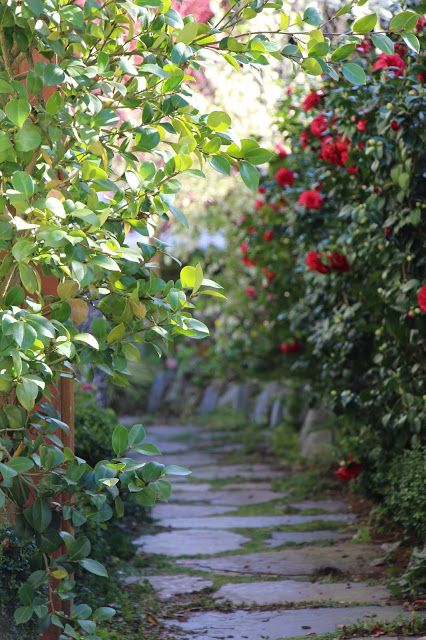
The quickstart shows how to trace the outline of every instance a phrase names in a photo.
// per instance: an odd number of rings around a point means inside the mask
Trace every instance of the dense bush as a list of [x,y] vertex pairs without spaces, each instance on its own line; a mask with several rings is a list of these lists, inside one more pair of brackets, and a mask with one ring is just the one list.
[[[347,53],[368,75],[367,85],[360,87],[331,81],[307,95],[298,88],[287,92],[277,114],[280,133],[277,155],[264,176],[252,211],[243,211],[237,236],[232,230],[234,252],[240,252],[242,268],[235,294],[245,317],[237,323],[233,314],[225,323],[234,331],[218,335],[217,350],[221,355],[228,350],[235,366],[259,374],[274,367],[276,376],[285,376],[310,383],[312,402],[327,404],[339,417],[342,451],[362,463],[360,481],[369,493],[379,498],[389,491],[389,465],[403,452],[426,440],[424,389],[426,259],[423,246],[426,239],[424,159],[426,98],[423,84],[425,76],[425,60],[413,50],[413,42],[402,45],[375,36],[359,45],[348,45]],[[414,517],[415,500],[403,520],[415,532],[425,515],[424,504],[418,497],[417,507],[422,513]],[[421,18],[417,35],[422,39],[424,22]]]
[[112,454],[111,446],[112,434],[118,422],[115,412],[111,409],[103,409],[98,406],[94,397],[90,392],[76,394],[75,413],[75,427],[76,455],[86,460],[93,468],[99,460],[109,459]]
[[36,546],[31,542],[23,545],[19,542],[13,529],[9,527],[1,527],[0,532],[0,613],[1,636],[2,640],[34,640],[36,633],[35,625],[31,623],[18,627],[12,622],[19,590],[23,581],[27,579],[31,572],[31,562]]
[[407,530],[412,530],[417,536],[420,541],[426,541],[426,447],[404,452],[402,456],[397,458],[392,465],[389,474],[389,488],[386,498],[385,507],[393,518]]

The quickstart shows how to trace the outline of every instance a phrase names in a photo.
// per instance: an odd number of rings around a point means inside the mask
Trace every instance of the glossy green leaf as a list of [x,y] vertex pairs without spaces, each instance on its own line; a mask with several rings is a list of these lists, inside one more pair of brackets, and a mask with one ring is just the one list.
[[366,75],[362,67],[355,63],[349,63],[342,64],[342,72],[344,76],[351,84],[358,85],[362,85],[366,84]]

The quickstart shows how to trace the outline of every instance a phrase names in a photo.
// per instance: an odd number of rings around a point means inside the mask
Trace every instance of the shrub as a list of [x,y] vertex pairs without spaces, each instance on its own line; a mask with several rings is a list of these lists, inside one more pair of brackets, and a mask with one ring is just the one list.
[[2,640],[33,640],[36,635],[35,624],[29,623],[16,627],[13,620],[13,615],[18,597],[18,593],[22,584],[31,573],[31,563],[35,548],[34,543],[20,544],[12,527],[5,526],[0,529],[0,624]]
[[115,412],[111,409],[103,409],[98,406],[94,397],[90,392],[76,394],[75,410],[75,427],[76,455],[86,460],[93,468],[99,460],[107,459],[112,455],[111,446],[111,441],[113,432],[118,423]]
[[426,447],[404,452],[401,456],[397,456],[391,467],[388,480],[389,484],[384,507],[389,511],[390,515],[408,531],[413,531],[420,541],[426,541]]

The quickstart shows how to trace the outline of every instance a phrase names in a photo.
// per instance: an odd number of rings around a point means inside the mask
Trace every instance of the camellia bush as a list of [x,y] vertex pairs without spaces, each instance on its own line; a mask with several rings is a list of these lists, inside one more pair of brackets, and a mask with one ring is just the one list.
[[[426,261],[424,249],[426,234],[425,201],[425,92],[426,64],[420,48],[424,38],[425,19],[418,16],[415,34],[400,40],[383,34],[371,35],[358,44],[346,43],[345,54],[367,74],[367,84],[356,89],[348,82],[327,81],[307,92],[299,87],[289,90],[278,110],[280,134],[276,156],[262,180],[253,210],[242,214],[235,250],[241,258],[240,300],[246,298],[245,342],[241,354],[253,373],[260,373],[267,363],[275,363],[275,376],[290,376],[311,390],[311,402],[334,410],[340,427],[340,442],[347,460],[337,475],[346,481],[357,477],[369,494],[381,499],[389,492],[402,451],[417,450],[426,439],[426,419],[424,394]],[[419,533],[426,522],[426,512],[413,514],[421,480],[406,489],[403,524],[407,527],[412,506],[412,531]],[[226,339],[218,348],[226,351]],[[234,340],[228,349],[233,353]]]
[[[377,25],[375,13],[356,21],[342,39],[328,34],[328,24],[314,8],[291,16],[281,11],[281,3],[261,0],[232,2],[222,17],[205,24],[180,15],[169,0],[67,2],[63,0],[9,0],[0,6],[0,162],[1,184],[0,209],[0,393],[0,506],[22,542],[34,541],[33,571],[20,588],[15,623],[36,622],[41,631],[55,626],[61,639],[96,638],[96,622],[115,615],[111,607],[92,608],[77,600],[73,573],[76,565],[98,576],[107,576],[105,567],[90,557],[90,543],[83,530],[88,521],[103,522],[122,510],[121,492],[134,492],[144,507],[169,496],[168,474],[187,472],[155,462],[138,462],[126,455],[130,449],[143,455],[158,455],[156,448],[146,444],[143,426],[117,426],[112,437],[113,457],[91,466],[62,443],[69,426],[61,421],[54,408],[54,389],[62,376],[73,376],[77,366],[87,378],[98,367],[117,384],[125,384],[129,363],[138,358],[140,343],[149,345],[161,355],[175,335],[203,338],[209,330],[191,315],[196,294],[221,295],[214,282],[204,279],[201,267],[183,267],[178,281],[164,281],[156,271],[155,254],[167,250],[155,237],[157,221],[171,217],[185,225],[185,216],[174,204],[182,173],[202,177],[206,160],[222,175],[236,169],[247,186],[256,191],[260,177],[255,166],[271,160],[271,153],[252,140],[239,140],[232,131],[229,115],[219,110],[201,114],[192,103],[193,71],[223,58],[238,74],[241,64],[261,68],[271,58],[285,58],[310,74],[338,79],[341,74],[356,86],[367,84],[364,64],[346,60],[346,53]],[[415,44],[416,13],[404,10],[395,17],[389,28]],[[249,25],[263,9],[275,12],[277,24],[274,40]],[[88,331],[80,330],[91,306],[98,309]],[[127,244],[128,233],[138,234],[139,242]],[[338,14],[350,12],[350,2]]]

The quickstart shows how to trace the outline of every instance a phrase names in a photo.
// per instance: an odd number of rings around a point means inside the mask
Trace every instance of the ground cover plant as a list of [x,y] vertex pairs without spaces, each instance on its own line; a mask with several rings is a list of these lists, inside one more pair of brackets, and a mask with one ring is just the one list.
[[[40,631],[55,627],[61,639],[97,638],[96,623],[114,615],[114,608],[102,605],[94,610],[78,598],[74,573],[77,567],[104,578],[107,569],[91,556],[91,543],[84,532],[88,523],[100,524],[123,512],[122,493],[135,493],[140,504],[147,507],[170,495],[168,476],[183,470],[151,461],[147,463],[125,456],[128,449],[141,455],[157,455],[156,447],[145,443],[145,429],[138,424],[129,429],[118,425],[112,433],[112,458],[91,465],[65,445],[69,428],[55,410],[53,387],[65,376],[75,377],[76,366],[88,380],[96,367],[118,384],[125,385],[129,364],[140,357],[139,344],[147,344],[161,356],[175,335],[202,339],[209,331],[192,313],[196,295],[220,296],[216,283],[205,279],[200,266],[183,267],[176,282],[163,280],[156,272],[154,256],[167,249],[155,237],[157,221],[171,217],[186,225],[185,215],[174,204],[181,173],[203,178],[203,164],[208,161],[219,173],[239,172],[245,184],[255,191],[260,178],[256,166],[271,160],[272,154],[253,140],[236,140],[228,114],[218,110],[201,114],[192,103],[193,72],[216,59],[226,60],[238,73],[240,65],[265,66],[269,57],[289,59],[310,75],[325,74],[337,81],[340,73],[356,86],[367,83],[362,63],[345,61],[347,48],[361,44],[363,35],[376,27],[376,15],[354,21],[349,34],[328,40],[327,22],[314,8],[292,17],[280,11],[281,2],[233,2],[223,16],[208,24],[181,17],[169,0],[153,0],[68,3],[62,0],[11,0],[0,7],[0,162],[2,191],[0,201],[0,322],[1,459],[0,464],[0,505],[22,543],[35,543],[31,574],[19,589],[19,605],[14,613],[15,624],[36,623]],[[419,16],[413,11],[402,11],[393,18],[389,29],[416,47],[414,31]],[[253,21],[262,10],[274,11],[277,19],[276,41],[252,28],[236,30],[240,23]],[[80,329],[92,306],[98,310],[88,330]],[[130,231],[140,242],[127,243]],[[389,46],[381,35],[382,48]]]

